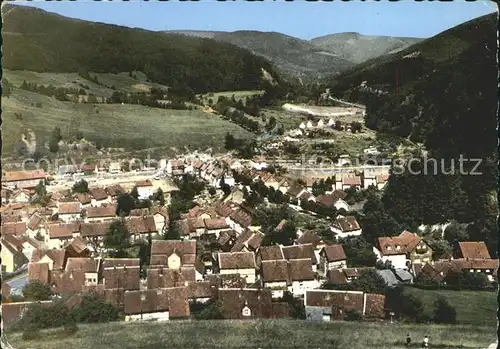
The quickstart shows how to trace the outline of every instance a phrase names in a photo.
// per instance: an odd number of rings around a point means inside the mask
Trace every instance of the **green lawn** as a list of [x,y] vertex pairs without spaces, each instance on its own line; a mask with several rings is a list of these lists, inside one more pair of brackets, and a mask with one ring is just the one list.
[[[15,142],[19,140],[24,129],[29,128],[33,130],[42,137],[48,135],[55,126],[60,126],[64,136],[69,130],[69,125],[83,132],[85,138],[95,140],[100,138],[105,146],[124,147],[131,147],[135,149],[141,149],[155,147],[179,147],[187,146],[194,148],[219,147],[223,145],[225,133],[229,132],[240,138],[247,138],[253,135],[238,126],[217,116],[198,110],[175,110],[152,108],[136,105],[99,104],[95,106],[88,104],[56,101],[56,99],[27,91],[15,89],[9,98],[3,98],[2,102],[3,116],[3,139],[4,153],[13,151]],[[22,121],[15,118],[15,113],[22,114]],[[37,102],[43,103],[41,108],[36,107]]]
[[211,94],[205,94],[201,96],[207,101],[212,98],[214,104],[217,103],[219,96],[223,96],[227,98],[231,98],[234,94],[236,100],[240,100],[241,98],[244,102],[245,101],[247,97],[252,96],[263,93],[263,91],[257,90],[252,90],[248,91],[229,91],[217,92],[213,93],[213,97]]
[[361,349],[401,349],[407,333],[411,334],[416,349],[425,335],[429,335],[431,348],[484,348],[495,341],[495,326],[483,327],[462,326],[412,325],[381,323],[309,323],[304,321],[284,320],[262,321],[218,321],[174,321],[162,323],[124,323],[102,324],[81,327],[77,333],[69,337],[57,330],[42,334],[42,338],[34,341],[22,341],[20,333],[7,333],[6,338],[16,349],[48,349],[61,348],[84,349],[114,349],[201,348],[206,349],[255,348],[269,349],[292,348],[302,349],[311,348],[334,349],[338,348]]
[[422,298],[426,312],[432,314],[434,307],[434,303],[439,295],[443,295],[456,310],[457,314],[457,319],[460,324],[464,324],[479,326],[485,325],[488,326],[496,326],[497,322],[496,314],[498,305],[495,292],[479,291],[463,291],[441,290],[425,290],[409,287],[405,290]]

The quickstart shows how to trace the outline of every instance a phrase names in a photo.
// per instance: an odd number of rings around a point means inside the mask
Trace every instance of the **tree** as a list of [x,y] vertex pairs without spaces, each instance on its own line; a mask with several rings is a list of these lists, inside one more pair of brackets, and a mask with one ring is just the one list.
[[73,309],[71,313],[72,317],[78,322],[91,323],[100,323],[104,322],[117,321],[119,318],[119,313],[118,309],[114,307],[111,303],[104,301],[96,294],[85,294],[83,298],[82,302],[79,307]]
[[349,266],[354,267],[369,267],[375,265],[377,258],[373,251],[373,247],[361,238],[359,237],[350,237],[345,239],[341,242],[345,252],[347,258],[347,262]]
[[24,298],[28,301],[40,301],[51,300],[52,292],[49,285],[43,283],[37,280],[29,282],[23,290],[23,294]]
[[128,216],[130,213],[130,211],[136,208],[136,203],[134,199],[130,194],[126,193],[122,194],[120,194],[117,199],[117,214],[121,216]]
[[130,243],[129,239],[130,235],[126,225],[123,220],[118,220],[111,223],[110,228],[104,238],[104,246],[108,249],[113,249],[117,251],[122,251],[129,247]]
[[81,193],[79,194],[87,193],[89,192],[88,183],[88,182],[83,179],[81,179],[81,180],[75,183],[72,188],[72,192],[75,193]]
[[58,142],[55,138],[51,138],[51,140],[49,142],[49,148],[50,152],[54,153],[54,154],[58,152],[59,151],[59,147]]
[[62,140],[63,139],[60,127],[55,127],[52,133],[52,138],[54,139],[58,142]]
[[43,180],[39,181],[39,182],[35,188],[35,193],[40,197],[46,196],[47,194],[46,186],[44,181]]
[[221,188],[224,193],[224,195],[228,196],[231,192],[231,187],[228,185],[230,184],[224,183]]
[[444,324],[456,324],[456,312],[455,308],[451,306],[445,297],[439,296],[435,303],[435,308],[433,314],[433,321],[437,323]]
[[134,186],[131,191],[130,194],[130,196],[137,200],[138,200],[139,196],[138,189],[136,186]]
[[164,206],[165,204],[165,199],[163,190],[160,188],[158,188],[158,189],[154,196],[154,201],[158,201],[160,206]]
[[224,316],[222,310],[222,303],[218,300],[213,300],[203,305],[203,310],[199,311],[194,314],[195,319],[202,320],[215,320],[224,319]]
[[227,150],[231,150],[235,149],[236,144],[235,137],[228,132],[225,137],[225,149]]
[[209,194],[212,196],[216,194],[216,189],[214,187],[210,187],[208,190]]

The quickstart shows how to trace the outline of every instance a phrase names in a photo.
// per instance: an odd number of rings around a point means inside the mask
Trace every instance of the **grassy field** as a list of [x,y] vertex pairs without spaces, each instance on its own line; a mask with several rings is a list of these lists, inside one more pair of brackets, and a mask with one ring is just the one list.
[[127,92],[141,92],[146,91],[154,86],[166,89],[167,87],[159,84],[147,82],[144,74],[140,72],[134,72],[135,78],[130,77],[128,73],[111,74],[97,73],[88,73],[92,77],[97,76],[99,84],[90,81],[82,78],[76,73],[42,73],[30,71],[18,70],[12,70],[4,69],[3,73],[7,80],[17,88],[25,81],[47,86],[52,85],[57,87],[74,88],[82,88],[82,84],[90,87],[85,91],[100,97],[110,97],[114,90],[109,87],[114,85],[117,90]]
[[241,100],[245,101],[247,97],[263,93],[263,91],[257,90],[251,90],[249,91],[228,91],[212,93],[201,95],[199,96],[201,97],[206,101],[207,101],[212,98],[213,104],[217,103],[219,97],[224,96],[222,97],[230,98],[234,95],[236,100]]
[[407,288],[406,291],[420,297],[424,303],[425,311],[431,314],[434,308],[434,303],[440,295],[445,297],[452,306],[455,307],[457,314],[457,319],[460,324],[465,324],[479,326],[485,325],[488,326],[496,326],[497,322],[497,318],[496,314],[498,306],[495,292],[477,291],[463,291],[441,290],[425,290],[414,288]]
[[[181,148],[185,146],[193,148],[201,148],[222,146],[226,132],[231,132],[235,137],[246,138],[252,135],[240,127],[211,114],[196,110],[191,111],[150,108],[138,105],[99,104],[95,106],[88,104],[56,101],[56,99],[27,91],[15,89],[9,98],[3,98],[3,140],[4,152],[13,151],[15,143],[20,140],[21,134],[26,128],[30,128],[42,137],[48,135],[55,126],[60,126],[64,136],[71,128],[75,128],[83,132],[85,138],[93,140],[102,140],[103,146],[124,147],[131,147],[139,149],[164,146]],[[15,113],[22,114],[22,121],[16,118]],[[37,102],[43,103],[41,108],[36,107]]]
[[406,334],[410,333],[415,343],[411,347],[420,348],[420,342],[426,334],[430,337],[430,348],[484,348],[495,341],[495,327],[448,326],[428,325],[412,325],[381,323],[309,323],[304,321],[284,320],[260,321],[234,321],[173,321],[165,323],[124,323],[102,324],[81,327],[77,333],[69,337],[57,330],[42,334],[42,338],[35,341],[22,341],[20,333],[7,334],[6,339],[17,349],[48,349],[61,348],[84,349],[118,349],[201,348],[205,349],[218,348],[255,348],[268,349],[295,348],[334,349],[338,348],[361,349],[390,349],[403,348]]

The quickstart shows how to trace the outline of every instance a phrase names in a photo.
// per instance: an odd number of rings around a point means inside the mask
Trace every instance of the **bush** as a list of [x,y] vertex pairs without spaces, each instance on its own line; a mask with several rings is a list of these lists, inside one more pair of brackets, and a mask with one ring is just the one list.
[[35,280],[28,283],[28,284],[23,290],[23,294],[24,298],[28,301],[43,301],[51,299],[52,293],[50,286],[39,281]]
[[63,331],[65,335],[71,335],[75,334],[79,330],[77,325],[73,318],[72,317],[68,317],[68,319],[64,326],[64,331]]
[[88,295],[85,295],[80,306],[72,310],[71,315],[73,319],[77,322],[94,323],[99,323],[106,322],[115,321],[119,319],[119,311],[111,303],[103,301],[99,296],[92,294]]
[[40,330],[36,326],[33,326],[25,328],[22,334],[22,340],[27,341],[35,340],[40,338]]
[[443,296],[439,296],[435,303],[435,309],[433,315],[433,321],[437,323],[444,324],[456,324],[456,311]]
[[349,310],[351,311],[347,311],[346,314],[344,318],[347,321],[358,321],[362,320],[362,315],[359,311],[355,310]]

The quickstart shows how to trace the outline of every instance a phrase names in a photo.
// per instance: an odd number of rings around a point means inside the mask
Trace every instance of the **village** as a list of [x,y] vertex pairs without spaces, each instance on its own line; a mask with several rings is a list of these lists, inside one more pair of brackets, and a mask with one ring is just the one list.
[[[199,318],[199,309],[226,319],[300,318],[314,321],[359,320],[391,320],[396,311],[382,292],[364,292],[361,280],[382,279],[387,287],[417,284],[446,285],[453,275],[464,274],[483,275],[488,282],[483,287],[495,287],[499,260],[491,257],[483,241],[455,241],[452,252],[441,253],[435,248],[436,240],[427,240],[425,227],[418,231],[395,231],[371,241],[362,232],[370,227],[360,225],[356,217],[363,209],[363,195],[383,191],[389,177],[388,167],[370,167],[360,172],[342,173],[326,177],[290,178],[284,169],[268,164],[262,156],[249,160],[238,159],[231,154],[214,155],[194,153],[158,162],[158,168],[146,168],[139,178],[125,175],[118,162],[61,168],[53,174],[38,170],[2,173],[2,318],[5,327],[17,322],[32,303],[49,305],[61,300],[70,309],[78,307],[88,294],[96,295],[119,310],[124,321],[165,321],[179,319]],[[43,285],[50,289],[51,297],[43,300],[23,299],[23,289]],[[65,180],[68,188],[60,189]],[[107,185],[99,184],[106,177]]]

